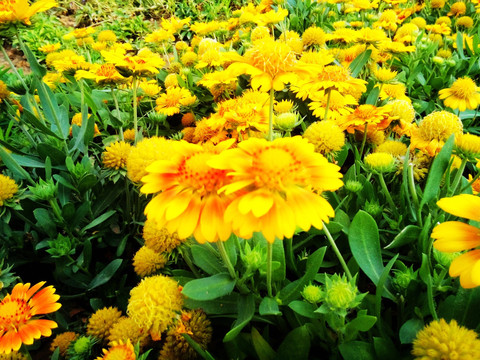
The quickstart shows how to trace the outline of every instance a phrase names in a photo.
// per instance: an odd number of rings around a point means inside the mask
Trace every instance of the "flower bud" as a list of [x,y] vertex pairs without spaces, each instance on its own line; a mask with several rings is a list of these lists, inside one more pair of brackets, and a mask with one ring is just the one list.
[[321,301],[323,294],[321,288],[317,286],[311,284],[306,286],[305,286],[301,294],[306,301],[310,303],[315,304]]
[[354,180],[347,180],[344,185],[346,190],[350,192],[355,193],[360,192],[363,188],[363,186],[361,182]]
[[400,270],[394,270],[394,275],[393,280],[392,282],[394,286],[398,291],[402,291],[407,289],[411,281],[416,279],[417,277],[417,273],[412,270],[412,268],[408,268],[404,271]]
[[441,57],[437,56],[434,56],[432,59],[433,62],[438,65],[443,65],[445,63],[445,59]]
[[354,282],[354,278],[352,281],[348,281],[346,276],[334,275],[326,278],[324,297],[324,303],[333,311],[340,313],[345,313],[349,309],[354,308],[359,305],[364,295],[358,293],[358,289]]
[[45,181],[42,179],[40,179],[39,183],[34,186],[29,186],[29,188],[36,200],[45,200],[47,201],[51,199],[55,198],[57,190],[57,185],[53,183],[52,179]]
[[374,217],[378,216],[379,215],[383,212],[383,208],[375,201],[370,202],[367,200],[364,207],[364,210],[368,213]]
[[276,127],[282,130],[287,131],[291,131],[297,124],[297,114],[290,112],[285,112],[287,113],[282,113],[276,116],[275,117],[275,123]]

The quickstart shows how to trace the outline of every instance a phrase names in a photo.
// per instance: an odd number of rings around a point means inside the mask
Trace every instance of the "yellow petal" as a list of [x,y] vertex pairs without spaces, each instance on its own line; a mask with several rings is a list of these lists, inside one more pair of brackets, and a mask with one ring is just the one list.
[[457,221],[450,221],[437,225],[433,230],[431,236],[432,238],[437,239],[433,245],[437,250],[445,252],[455,252],[474,248],[480,245],[480,229],[477,228],[468,224]]
[[466,218],[471,220],[480,221],[480,197],[468,194],[462,194],[453,197],[440,199],[437,204],[441,209],[453,215],[460,217]]

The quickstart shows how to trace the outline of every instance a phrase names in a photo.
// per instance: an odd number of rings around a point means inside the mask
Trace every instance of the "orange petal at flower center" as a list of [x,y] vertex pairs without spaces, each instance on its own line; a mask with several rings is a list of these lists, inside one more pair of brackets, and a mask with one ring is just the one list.
[[213,169],[206,164],[208,160],[213,156],[209,153],[199,153],[201,152],[193,154],[192,156],[186,158],[179,168],[179,182],[182,184],[187,184],[194,188],[203,192],[211,192],[218,189],[223,186],[226,172],[222,170]]
[[286,149],[282,149],[270,147],[261,150],[253,158],[253,172],[255,176],[256,187],[266,187],[272,190],[282,190],[286,184],[294,183],[297,176],[301,174],[301,162],[294,157],[294,154]]

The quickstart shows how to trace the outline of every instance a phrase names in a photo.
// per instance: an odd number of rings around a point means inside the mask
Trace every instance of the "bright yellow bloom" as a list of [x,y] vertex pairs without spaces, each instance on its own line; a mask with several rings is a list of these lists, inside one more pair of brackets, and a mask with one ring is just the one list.
[[111,30],[103,30],[98,34],[97,39],[98,41],[103,43],[108,42],[114,43],[117,39],[117,37],[115,33]]
[[465,77],[457,79],[450,88],[439,90],[439,98],[444,100],[444,104],[449,107],[453,109],[459,109],[460,111],[464,111],[467,109],[475,110],[480,104],[480,89],[472,79],[468,77]]
[[143,186],[140,192],[147,193],[158,193],[145,208],[146,219],[154,218],[160,226],[165,226],[169,232],[177,232],[180,238],[185,238],[193,234],[198,242],[214,242],[218,240],[226,241],[231,236],[231,225],[223,220],[223,214],[231,199],[223,194],[218,194],[218,190],[226,183],[227,171],[214,169],[207,165],[207,161],[233,144],[233,140],[208,148],[182,141],[172,143],[176,154],[170,159],[156,161],[146,169],[149,174],[142,178]]
[[126,81],[126,80],[117,70],[114,64],[104,64],[100,65],[94,63],[88,71],[83,70],[79,70],[75,73],[75,77],[77,80],[82,78],[95,80],[95,82],[102,85],[106,85]]
[[334,153],[342,149],[345,144],[345,135],[341,128],[333,121],[325,120],[327,121],[320,121],[312,123],[305,131],[303,135],[309,142],[315,145],[315,151],[323,155]]
[[2,0],[0,3],[0,23],[13,22],[22,22],[27,25],[31,25],[30,18],[37,13],[45,11],[53,7],[57,6],[57,2],[54,0],[41,0],[37,1],[30,6],[28,0]]
[[52,53],[48,55],[53,55],[58,54],[52,62],[52,66],[59,72],[70,71],[74,72],[81,69],[89,69],[91,65],[86,61],[84,56],[78,55],[72,51],[68,50],[65,50],[58,53]]
[[157,98],[155,110],[160,113],[169,116],[179,113],[181,106],[186,106],[191,104],[196,101],[196,97],[187,89],[179,87],[169,87],[164,94]]
[[392,154],[383,152],[377,152],[366,155],[364,159],[364,162],[367,168],[371,170],[376,173],[381,173],[390,172],[394,170],[395,160]]
[[290,112],[290,111],[294,110],[294,105],[293,101],[289,100],[282,100],[280,101],[275,103],[274,106],[274,110],[277,114]]
[[456,17],[460,15],[464,15],[466,12],[466,6],[465,2],[461,1],[454,2],[451,6],[450,10],[447,15],[450,16],[454,16]]
[[319,92],[311,94],[309,98],[313,101],[308,104],[310,110],[312,110],[313,115],[320,119],[324,119],[325,115],[325,110],[327,105],[327,101],[329,100],[328,119],[336,121],[341,119],[345,116],[351,114],[354,110],[353,106],[358,105],[357,101],[352,95],[348,94],[343,95],[337,91],[331,91],[330,95],[326,95]]
[[407,145],[399,141],[391,140],[389,140],[379,145],[375,150],[375,152],[386,153],[390,154],[395,157],[399,157],[405,155],[407,151]]
[[96,30],[92,27],[89,27],[85,28],[80,28],[76,29],[69,33],[63,36],[64,40],[81,39],[89,37],[91,34],[95,33]]
[[337,29],[332,33],[327,35],[327,40],[332,40],[336,42],[341,42],[349,44],[357,41],[358,37],[357,31],[347,28],[339,28],[341,29]]
[[155,54],[146,48],[144,48],[138,51],[137,55],[127,56],[123,55],[123,54],[110,51],[102,51],[101,53],[106,62],[114,64],[117,67],[136,76],[144,76],[152,74],[156,74],[160,71],[158,69],[163,67],[165,65],[165,61],[157,54]]
[[380,28],[394,32],[396,31],[398,26],[397,23],[397,15],[395,11],[396,10],[386,10],[382,12],[379,19],[373,25],[374,27],[379,28]]
[[148,247],[144,246],[138,250],[133,259],[133,264],[135,273],[141,277],[144,277],[153,274],[158,270],[164,267],[167,261],[166,257],[162,254],[154,251]]
[[288,9],[283,9],[280,5],[277,10],[278,11],[273,10],[273,9],[262,14],[260,14],[256,17],[256,21],[257,25],[262,26],[270,26],[270,25],[278,23],[284,20],[288,15]]
[[390,82],[395,79],[398,73],[397,71],[394,71],[390,69],[386,68],[378,67],[380,68],[374,68],[373,70],[373,74],[374,76],[377,80],[378,81],[382,83],[386,83]]
[[114,307],[105,307],[98,310],[89,318],[87,325],[87,329],[86,333],[99,339],[106,340],[108,339],[112,326],[120,319],[122,315],[118,308]]
[[416,338],[413,343],[412,355],[414,355],[416,360],[450,360],[457,359],[472,360],[480,358],[480,341],[475,331],[466,328],[458,325],[456,320],[452,319],[449,324],[443,319],[433,321],[416,334]]
[[171,32],[163,29],[158,29],[153,32],[145,37],[145,41],[149,43],[154,43],[161,44],[165,42],[172,41],[172,43],[175,39],[175,38]]
[[[445,252],[455,252],[467,250],[471,250],[457,257],[451,264],[449,270],[450,276],[455,277],[460,276],[460,283],[463,288],[472,288],[480,285],[480,276],[477,270],[480,265],[480,231],[478,227],[459,221],[447,221],[436,226],[432,232],[431,237],[436,239],[433,245],[437,250]],[[441,209],[455,216],[464,218],[475,221],[480,221],[480,198],[474,195],[462,194],[453,197],[440,199],[437,204]]]
[[71,331],[67,331],[69,332],[64,332],[57,335],[52,342],[50,346],[50,351],[53,353],[58,346],[60,353],[61,357],[65,357],[67,353],[68,348],[71,343],[79,337],[79,334],[76,333]]
[[50,44],[44,45],[38,48],[38,50],[44,53],[50,53],[58,50],[59,48],[60,50],[61,45],[60,43],[56,43],[54,44]]
[[470,161],[475,162],[475,158],[476,159],[480,158],[480,136],[475,135],[469,133],[465,134],[461,134],[455,137],[455,148],[456,152],[460,157],[469,159]]
[[431,0],[431,2],[430,4],[433,9],[438,8],[436,9],[440,9],[444,7],[445,5],[445,0]]
[[108,350],[104,349],[102,350],[104,354],[102,357],[97,357],[96,360],[135,360],[136,358],[134,348],[129,340],[124,344],[121,340],[119,343],[113,342],[111,346]]
[[10,95],[10,91],[9,91],[7,86],[4,82],[0,80],[0,103],[2,103],[3,99],[5,99]]
[[151,334],[153,340],[159,340],[162,332],[164,331],[173,323],[177,313],[180,313],[183,305],[183,298],[177,281],[172,278],[161,275],[156,275],[145,278],[134,288],[130,292],[130,298],[128,303],[127,312],[130,318],[140,327]]
[[161,23],[161,27],[169,32],[173,34],[177,33],[180,30],[186,25],[190,23],[191,19],[192,18],[188,17],[184,19],[180,19],[175,16],[172,16],[167,19],[166,18],[162,18]]
[[371,2],[368,0],[353,0],[353,1],[346,3],[345,6],[344,13],[347,14],[353,12],[358,12],[363,10],[376,9],[377,9],[379,4],[379,0],[374,0]]
[[380,94],[379,97],[383,100],[389,99],[390,100],[403,100],[411,103],[411,99],[406,95],[406,91],[407,91],[406,87],[403,83],[391,84],[393,83],[389,84],[384,84],[381,88]]
[[158,253],[170,252],[178,246],[184,242],[184,239],[180,239],[177,233],[171,233],[164,227],[153,217],[145,221],[143,229],[143,238],[145,241],[145,246],[149,248]]
[[136,324],[134,320],[128,317],[122,316],[112,327],[108,338],[109,342],[108,345],[113,347],[114,342],[118,342],[123,341],[124,343],[128,341],[134,344],[139,343],[141,349],[148,343],[149,339],[148,340],[149,334]]
[[230,223],[235,234],[243,238],[251,238],[254,232],[261,232],[271,244],[277,238],[292,237],[297,226],[307,232],[311,226],[321,229],[328,218],[334,216],[333,208],[321,195],[321,191],[334,191],[343,185],[338,166],[330,163],[321,154],[314,152],[314,146],[305,139],[297,137],[279,138],[271,142],[264,139],[250,138],[239,143],[237,148],[223,152],[208,162],[212,167],[228,172],[230,182],[221,188],[220,193],[237,196],[226,209],[224,218],[225,222]]
[[[157,80],[150,80],[148,81],[142,81],[139,85],[139,87],[147,97],[154,97],[159,94],[162,89],[160,85],[159,87]],[[168,74],[167,78],[171,75],[175,76],[176,79],[176,75],[172,74]]]
[[326,40],[326,33],[321,28],[314,26],[310,26],[312,27],[307,28],[302,35],[302,39],[303,45],[304,47],[308,47],[313,45],[317,45],[321,46],[325,44]]
[[338,123],[342,129],[346,129],[349,133],[353,133],[356,130],[363,131],[367,123],[368,125],[368,130],[385,130],[390,124],[393,119],[390,115],[390,106],[386,105],[381,107],[376,107],[375,105],[365,104],[359,106],[350,114],[338,120]]
[[474,23],[474,21],[471,17],[467,16],[463,16],[459,18],[458,18],[456,22],[457,27],[458,26],[461,26],[466,28],[470,28],[473,27]]
[[196,22],[190,26],[190,29],[194,32],[199,36],[204,36],[211,33],[215,32],[219,30],[226,29],[228,23],[224,21],[220,22],[215,20],[214,21],[206,22]]
[[120,168],[126,168],[127,159],[132,147],[130,144],[123,141],[116,141],[105,148],[105,150],[102,155],[103,165],[107,168],[111,168],[117,170]]
[[215,102],[219,99],[226,98],[230,97],[236,89],[237,81],[237,77],[232,72],[227,70],[223,70],[204,74],[201,80],[197,82],[198,85],[202,85],[209,89],[213,96]]
[[189,67],[195,64],[195,62],[198,60],[198,56],[195,52],[189,51],[182,55],[181,60],[182,64],[187,67]]
[[9,354],[13,351],[18,351],[22,344],[29,345],[33,344],[34,339],[38,339],[42,336],[51,336],[52,330],[58,326],[54,321],[36,318],[37,315],[43,315],[57,311],[62,306],[57,302],[61,296],[55,294],[55,289],[51,286],[46,287],[38,291],[46,282],[41,282],[31,287],[30,284],[16,284],[11,293],[6,295],[0,302],[0,354],[3,353]]
[[5,201],[10,199],[17,193],[18,189],[18,185],[16,184],[14,180],[7,176],[2,174],[0,174],[0,206],[3,206]]

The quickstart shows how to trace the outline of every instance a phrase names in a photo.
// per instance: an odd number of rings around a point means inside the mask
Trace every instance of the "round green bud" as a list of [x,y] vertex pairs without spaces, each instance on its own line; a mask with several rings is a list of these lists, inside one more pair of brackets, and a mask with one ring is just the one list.
[[330,309],[339,311],[344,310],[350,309],[356,307],[359,303],[357,300],[358,290],[356,286],[348,281],[346,277],[341,277],[337,275],[333,275],[327,283],[326,281],[325,287],[324,302]]
[[315,304],[321,301],[323,294],[321,289],[319,286],[311,285],[312,284],[305,286],[301,294],[306,301],[310,303]]
[[379,205],[376,201],[371,201],[373,202],[366,201],[364,208],[365,211],[374,217],[380,215],[383,211],[383,207]]
[[87,337],[83,336],[78,339],[75,342],[73,346],[75,353],[80,354],[84,353],[88,351],[89,351],[91,343],[90,339]]
[[290,131],[297,125],[297,121],[298,119],[297,114],[289,112],[285,113],[283,113],[276,116],[275,117],[275,123],[276,127],[282,130],[286,131]]
[[438,65],[443,65],[445,63],[445,59],[441,57],[437,56],[434,56],[432,59],[433,62]]
[[361,182],[354,180],[350,180],[346,181],[344,186],[347,191],[355,193],[360,192],[363,188],[363,186]]

